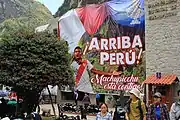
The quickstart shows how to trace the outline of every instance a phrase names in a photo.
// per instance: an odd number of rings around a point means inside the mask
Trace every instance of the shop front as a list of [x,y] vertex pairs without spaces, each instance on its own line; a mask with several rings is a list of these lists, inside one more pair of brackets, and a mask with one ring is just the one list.
[[169,110],[176,97],[176,94],[179,88],[180,84],[180,82],[176,75],[172,74],[164,74],[159,76],[155,75],[152,75],[148,77],[147,78],[144,82],[145,85],[146,83],[146,95],[147,103],[149,104],[153,103],[153,94],[156,92],[160,92],[162,95],[162,102],[168,105]]

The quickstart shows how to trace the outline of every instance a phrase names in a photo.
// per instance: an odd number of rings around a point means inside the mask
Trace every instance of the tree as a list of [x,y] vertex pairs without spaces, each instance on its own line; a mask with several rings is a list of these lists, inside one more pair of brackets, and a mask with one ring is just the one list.
[[23,30],[24,31],[19,31],[10,35],[3,36],[0,42],[0,84],[3,84],[12,87],[14,91],[16,91],[19,96],[24,100],[24,109],[29,113],[35,109],[38,104],[39,94],[43,89],[49,85],[56,85],[60,86],[66,84],[73,84],[72,72],[70,66],[70,56],[68,53],[68,47],[65,41],[61,40],[57,40],[57,37],[52,34],[46,33],[37,33],[37,34]]

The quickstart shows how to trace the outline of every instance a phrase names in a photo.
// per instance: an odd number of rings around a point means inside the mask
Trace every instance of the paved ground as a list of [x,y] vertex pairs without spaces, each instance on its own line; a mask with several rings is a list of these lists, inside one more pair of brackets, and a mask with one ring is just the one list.
[[[42,114],[42,109],[51,109],[51,115],[55,115],[53,114],[53,110],[51,104],[44,104],[40,105],[41,110],[40,114]],[[95,120],[96,117],[94,116],[87,116],[87,119],[90,120]],[[54,104],[56,113],[56,115],[58,115],[58,111],[57,104]],[[78,114],[67,114],[65,115],[71,116],[75,116]],[[114,108],[110,108],[109,111],[114,111]]]

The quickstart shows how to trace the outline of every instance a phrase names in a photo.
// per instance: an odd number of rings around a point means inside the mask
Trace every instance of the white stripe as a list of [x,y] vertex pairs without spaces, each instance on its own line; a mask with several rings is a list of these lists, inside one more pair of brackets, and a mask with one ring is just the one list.
[[93,89],[90,81],[90,77],[88,71],[87,72],[87,68],[86,66],[85,70],[84,70],[79,82],[78,86],[77,87],[78,90],[86,93],[93,93]]

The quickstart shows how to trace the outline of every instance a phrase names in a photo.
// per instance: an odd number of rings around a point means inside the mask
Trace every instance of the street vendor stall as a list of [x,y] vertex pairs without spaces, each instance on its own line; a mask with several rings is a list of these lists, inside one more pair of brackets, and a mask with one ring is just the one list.
[[171,106],[175,99],[174,99],[176,96],[176,92],[178,89],[180,85],[178,84],[180,83],[179,80],[176,75],[172,74],[170,74],[157,75],[154,74],[148,77],[147,78],[144,82],[144,84],[146,84],[147,91],[146,92],[146,96],[148,104],[151,104],[153,101],[153,94],[156,92],[160,92],[162,95],[162,102],[168,105],[169,110]]

